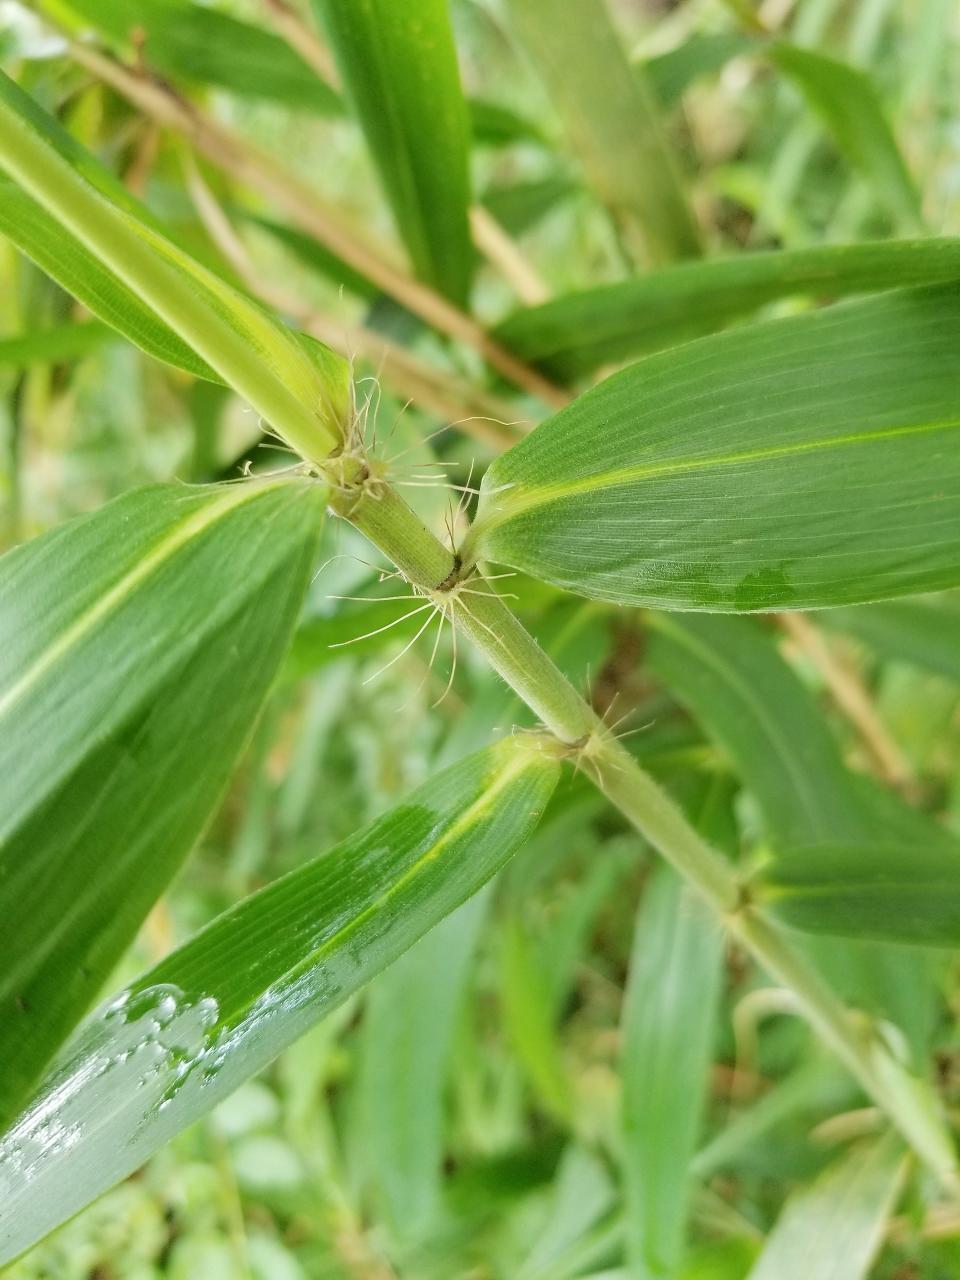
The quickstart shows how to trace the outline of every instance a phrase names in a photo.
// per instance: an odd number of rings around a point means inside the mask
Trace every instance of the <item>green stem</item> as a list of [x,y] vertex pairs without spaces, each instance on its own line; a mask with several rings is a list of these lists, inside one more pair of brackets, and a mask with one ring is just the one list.
[[936,1097],[927,1083],[909,1073],[868,1025],[867,1020],[846,1007],[781,932],[754,908],[729,862],[702,840],[674,803],[603,724],[490,585],[490,594],[467,594],[448,584],[461,568],[453,554],[442,546],[392,490],[384,489],[375,498],[362,493],[344,513],[411,581],[438,603],[486,656],[490,663],[557,738],[564,753],[581,766],[625,817],[699,892],[764,969],[794,993],[809,1022],[947,1188],[960,1189],[954,1146],[943,1124]]

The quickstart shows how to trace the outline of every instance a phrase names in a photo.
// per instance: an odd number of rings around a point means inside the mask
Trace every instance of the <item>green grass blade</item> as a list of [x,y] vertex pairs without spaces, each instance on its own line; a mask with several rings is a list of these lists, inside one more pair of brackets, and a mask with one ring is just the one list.
[[159,486],[139,490],[6,554],[0,564],[0,916],[5,921],[4,963],[0,981],[0,1042],[17,1048],[0,1058],[0,1125],[11,1115],[64,1038],[85,1012],[150,907],[178,868],[216,804],[285,651],[311,568],[325,501],[320,486],[251,484],[226,488]]
[[907,1168],[901,1142],[894,1134],[855,1148],[837,1159],[811,1186],[797,1191],[789,1198],[757,1262],[750,1271],[748,1280],[864,1280],[882,1244],[887,1221],[903,1188]]
[[528,930],[518,912],[512,909],[504,920],[501,933],[500,987],[503,1022],[521,1069],[526,1077],[539,1106],[562,1125],[570,1125],[573,1106],[572,1082],[564,1061],[554,1013],[549,997],[548,982]]
[[323,20],[342,75],[417,275],[461,306],[466,301],[473,258],[468,224],[470,120],[462,92],[446,0],[419,0],[416,5],[398,4],[393,0],[314,0],[315,8]]
[[811,107],[823,120],[839,150],[872,184],[877,201],[888,213],[895,227],[908,233],[922,230],[920,197],[901,154],[874,87],[868,75],[844,63],[805,48],[778,43],[768,47],[767,53],[777,67],[795,83]]
[[717,74],[734,57],[757,52],[759,45],[758,38],[734,31],[707,34],[695,33],[673,49],[648,59],[639,64],[662,106],[666,108],[675,106],[689,87],[701,77]]
[[125,54],[141,52],[150,68],[175,81],[215,86],[243,97],[273,101],[290,108],[325,115],[341,115],[344,109],[341,98],[311,70],[280,36],[225,12],[185,0],[58,0],[58,12],[74,18],[79,32],[93,29],[105,36],[116,51]]
[[757,881],[757,896],[777,917],[793,927],[813,933],[918,945],[956,948],[960,943],[960,848],[874,841],[867,844],[826,843],[780,851]]
[[155,967],[93,1018],[0,1145],[0,1263],[10,1260],[142,1163],[152,1152],[207,1111],[481,887],[531,833],[556,783],[559,765],[529,739],[516,738],[472,756],[436,776],[402,804],[336,848],[245,900]]
[[[129,294],[134,294],[282,434],[305,457],[325,456],[343,437],[349,420],[349,372],[347,363],[319,344],[309,349],[294,334],[155,230],[153,220],[140,217],[135,201],[116,193],[117,184],[7,77],[0,78],[0,167],[52,221],[38,233],[48,239],[53,234],[70,239],[85,252],[86,261],[72,264],[74,272],[87,272],[90,258],[98,258],[125,287],[127,296],[115,304],[121,310],[129,306]],[[101,317],[111,322],[106,306]]]
[[487,902],[486,894],[478,894],[428,933],[373,983],[366,999],[358,1073],[360,1125],[357,1159],[362,1162],[363,1178],[394,1238],[405,1243],[418,1241],[436,1228],[441,1205],[442,1173],[447,1113],[446,1101],[454,1038]]
[[677,1274],[683,1251],[690,1186],[689,1166],[697,1143],[705,1105],[722,968],[723,935],[713,919],[671,868],[661,863],[647,887],[637,921],[623,1013],[623,1155],[627,1217],[627,1255],[633,1276],[651,1280],[668,1280]]
[[554,0],[510,0],[509,11],[516,29],[542,79],[592,187],[611,212],[626,242],[640,259],[655,265],[700,253],[699,232],[683,192],[673,156],[661,126],[655,97],[640,68],[630,67],[610,20],[604,0],[581,0],[564,6],[561,20]]
[[699,263],[683,264],[638,278],[564,295],[539,306],[518,311],[499,324],[495,335],[506,346],[556,379],[569,382],[603,366],[680,344],[744,318],[764,304],[788,297],[835,298],[960,279],[960,239],[929,239],[814,247],[781,252],[756,252]]
[[[38,329],[15,336],[0,339],[0,364],[23,367],[34,363],[57,363],[78,359],[116,339],[113,330],[105,325],[95,322],[68,323],[45,329]],[[0,192],[0,204],[4,197]]]
[[511,566],[575,592],[616,603],[674,609],[742,612],[850,604],[958,585],[960,572],[960,352],[951,337],[960,319],[960,286],[908,290],[710,337],[643,360],[610,378],[546,422],[492,464],[484,477],[477,516],[464,555]]
[[141,298],[79,241],[65,233],[61,224],[34,200],[8,180],[0,177],[0,232],[54,280],[102,320],[148,354],[196,376],[215,381],[221,380],[211,367],[144,303]]

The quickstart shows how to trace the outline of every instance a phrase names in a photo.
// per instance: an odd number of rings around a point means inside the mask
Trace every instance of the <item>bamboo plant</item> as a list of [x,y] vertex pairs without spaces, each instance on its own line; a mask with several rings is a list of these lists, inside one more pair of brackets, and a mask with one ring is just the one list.
[[[715,1249],[718,1276],[861,1276],[897,1246],[894,1213],[955,1215],[960,1176],[942,1065],[949,950],[960,941],[959,839],[877,711],[853,644],[957,678],[953,589],[960,586],[960,239],[929,234],[924,202],[870,73],[732,6],[723,32],[635,58],[602,0],[509,0],[502,11],[455,4],[459,44],[446,0],[316,0],[311,12],[270,0],[253,16],[183,0],[53,0],[23,8],[0,89],[0,233],[73,302],[62,325],[0,342],[0,360],[36,370],[134,347],[179,402],[241,406],[254,430],[246,458],[213,465],[198,418],[193,469],[121,493],[31,537],[13,449],[8,551],[0,561],[0,921],[0,1261],[9,1263],[136,1170],[338,1010],[361,1008],[360,1034],[400,1045],[409,1006],[426,1101],[373,1050],[358,1088],[385,1132],[411,1123],[403,1099],[430,1112],[423,1132],[437,1135],[465,982],[492,889],[502,901],[503,1014],[532,1103],[568,1141],[556,1186],[605,1185],[603,1209],[565,1240],[562,1211],[519,1259],[492,1244],[437,1254],[455,1215],[432,1136],[422,1196],[406,1180],[409,1157],[385,1144],[383,1236],[366,1237],[348,1176],[327,1179],[361,1244],[337,1246],[344,1275],[694,1276],[690,1241],[710,1217],[701,1201],[742,1127],[773,1125],[781,1089],[785,1116],[831,1079],[825,1125],[855,1118],[848,1147],[810,1170],[745,1255]],[[421,722],[448,728],[454,701],[472,727],[432,756],[416,787],[345,822],[328,852],[314,847],[170,940],[138,976],[130,966],[175,876],[236,787],[278,704],[347,720],[364,695],[361,665],[330,666],[341,644],[358,640],[396,675],[418,660],[432,699]],[[683,134],[678,102],[732,57],[790,120],[812,128],[886,238],[799,237],[768,228],[766,248],[724,245],[708,181],[722,182]],[[639,879],[609,839],[575,890],[583,943],[594,912],[629,885],[637,916],[620,1016],[617,1123],[596,1120],[559,1047],[561,948],[533,949],[525,907],[572,817],[657,855]],[[579,289],[556,289],[470,175],[488,148],[567,161],[593,244]],[[756,1005],[800,1014],[817,1055],[702,1143],[722,1012],[734,962],[756,975],[735,1019],[734,1099],[744,1021]],[[253,100],[330,137],[358,136],[389,246],[328,194],[345,186],[261,145],[223,106]],[[537,110],[496,107],[470,61],[495,32]],[[326,309],[257,264],[266,243],[333,283]],[[314,606],[345,558],[363,589]],[[594,684],[584,694],[568,637],[589,638]],[[657,740],[660,715],[696,734],[680,752]],[[324,769],[307,765],[301,785],[336,807]],[[56,47],[52,62],[31,56],[37,30]],[[653,705],[653,729],[630,735]]]

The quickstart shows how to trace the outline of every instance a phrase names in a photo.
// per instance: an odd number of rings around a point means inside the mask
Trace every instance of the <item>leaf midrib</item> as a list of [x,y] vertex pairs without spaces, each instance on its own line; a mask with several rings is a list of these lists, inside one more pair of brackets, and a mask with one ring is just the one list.
[[534,489],[511,491],[504,485],[507,496],[476,522],[473,533],[476,537],[511,519],[535,509],[567,498],[624,486],[640,481],[690,473],[752,462],[762,462],[878,441],[928,434],[960,428],[960,418],[941,422],[910,425],[869,432],[860,432],[709,457],[684,458],[646,464],[575,478]]
[[175,553],[224,516],[244,503],[262,495],[266,490],[277,487],[276,483],[265,485],[238,486],[231,492],[205,506],[168,530],[164,537],[103,595],[99,597],[57,638],[48,645],[12,685],[0,697],[0,722],[55,665],[70,653],[98,624],[115,611],[153,574],[157,572]]

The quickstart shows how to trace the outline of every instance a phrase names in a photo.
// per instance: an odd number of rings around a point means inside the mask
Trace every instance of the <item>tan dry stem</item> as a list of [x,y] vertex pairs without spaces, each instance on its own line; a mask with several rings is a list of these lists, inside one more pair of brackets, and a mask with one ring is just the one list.
[[797,649],[813,664],[837,706],[857,732],[879,776],[887,783],[903,791],[909,790],[912,779],[912,770],[905,756],[882,722],[867,691],[855,670],[836,656],[820,630],[809,619],[798,613],[786,612],[778,615],[779,625]]

